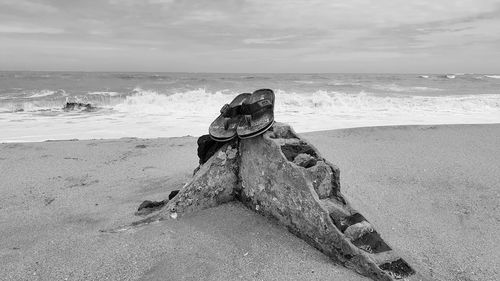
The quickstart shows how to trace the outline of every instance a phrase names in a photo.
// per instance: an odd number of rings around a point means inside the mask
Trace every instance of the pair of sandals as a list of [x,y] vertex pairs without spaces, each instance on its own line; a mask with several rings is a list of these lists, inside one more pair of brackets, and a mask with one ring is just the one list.
[[244,93],[235,97],[231,103],[224,105],[220,111],[221,113],[219,117],[213,121],[209,128],[210,137],[214,140],[220,142],[225,142],[231,140],[237,136],[241,139],[251,138],[262,134],[270,128],[274,122],[274,110],[275,96],[273,91],[269,89],[261,89],[251,93]]

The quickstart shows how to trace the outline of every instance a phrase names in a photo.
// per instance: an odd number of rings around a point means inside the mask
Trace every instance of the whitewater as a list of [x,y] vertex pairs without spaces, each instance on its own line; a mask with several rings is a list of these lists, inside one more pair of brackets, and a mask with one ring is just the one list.
[[[218,115],[221,107],[239,93],[250,92],[260,88],[272,88],[276,93],[275,116],[276,121],[289,123],[299,132],[370,126],[433,124],[459,124],[500,123],[500,76],[496,74],[240,74],[152,73],[97,73],[75,72],[0,72],[0,142],[24,142],[67,139],[90,139],[136,137],[145,138],[191,136],[206,134],[210,124]],[[78,109],[69,111],[63,110],[65,102],[78,102],[92,104],[93,110]]]

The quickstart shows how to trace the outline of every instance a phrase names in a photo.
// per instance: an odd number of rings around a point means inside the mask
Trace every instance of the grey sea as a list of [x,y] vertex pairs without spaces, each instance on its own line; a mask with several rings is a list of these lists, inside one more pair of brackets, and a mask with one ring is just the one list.
[[[83,139],[137,137],[152,138],[207,134],[210,123],[218,116],[221,107],[239,93],[251,92],[260,88],[270,88],[276,92],[275,119],[290,124],[299,132],[370,126],[421,124],[451,124],[500,123],[500,75],[495,74],[256,74],[170,73],[29,72],[0,72],[0,142],[17,142],[42,141],[52,139]],[[67,102],[88,104],[92,107],[63,108]]]

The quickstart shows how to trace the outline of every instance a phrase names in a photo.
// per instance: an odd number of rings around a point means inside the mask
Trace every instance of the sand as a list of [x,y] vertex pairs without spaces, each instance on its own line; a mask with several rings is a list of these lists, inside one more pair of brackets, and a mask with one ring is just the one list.
[[[232,203],[186,216],[178,220],[170,220],[118,233],[99,232],[139,219],[133,214],[143,200],[163,200],[173,189],[179,189],[190,177],[197,164],[195,137],[164,139],[133,139],[43,142],[39,143],[0,144],[0,280],[369,280],[334,262],[275,223],[254,213],[238,203]],[[308,133],[303,135],[322,152],[323,156],[340,167],[343,192],[352,204],[364,214],[388,242],[396,249],[420,272],[431,280],[500,280],[500,245],[500,125],[458,125],[454,126],[411,126],[364,128]]]

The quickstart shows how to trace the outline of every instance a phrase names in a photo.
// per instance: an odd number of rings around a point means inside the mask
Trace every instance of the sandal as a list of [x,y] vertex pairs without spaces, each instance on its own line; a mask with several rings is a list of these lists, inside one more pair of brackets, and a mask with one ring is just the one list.
[[244,101],[252,95],[249,93],[244,93],[235,97],[230,104],[226,104],[221,108],[219,117],[216,118],[212,123],[209,128],[209,133],[211,138],[216,141],[220,142],[224,142],[228,141],[232,139],[236,136],[236,129],[241,118],[241,108]]
[[254,92],[250,97],[245,100],[241,106],[241,114],[243,115],[236,129],[238,137],[242,139],[246,139],[260,135],[267,131],[274,123],[274,109],[275,95],[273,91],[269,89],[261,89]]

